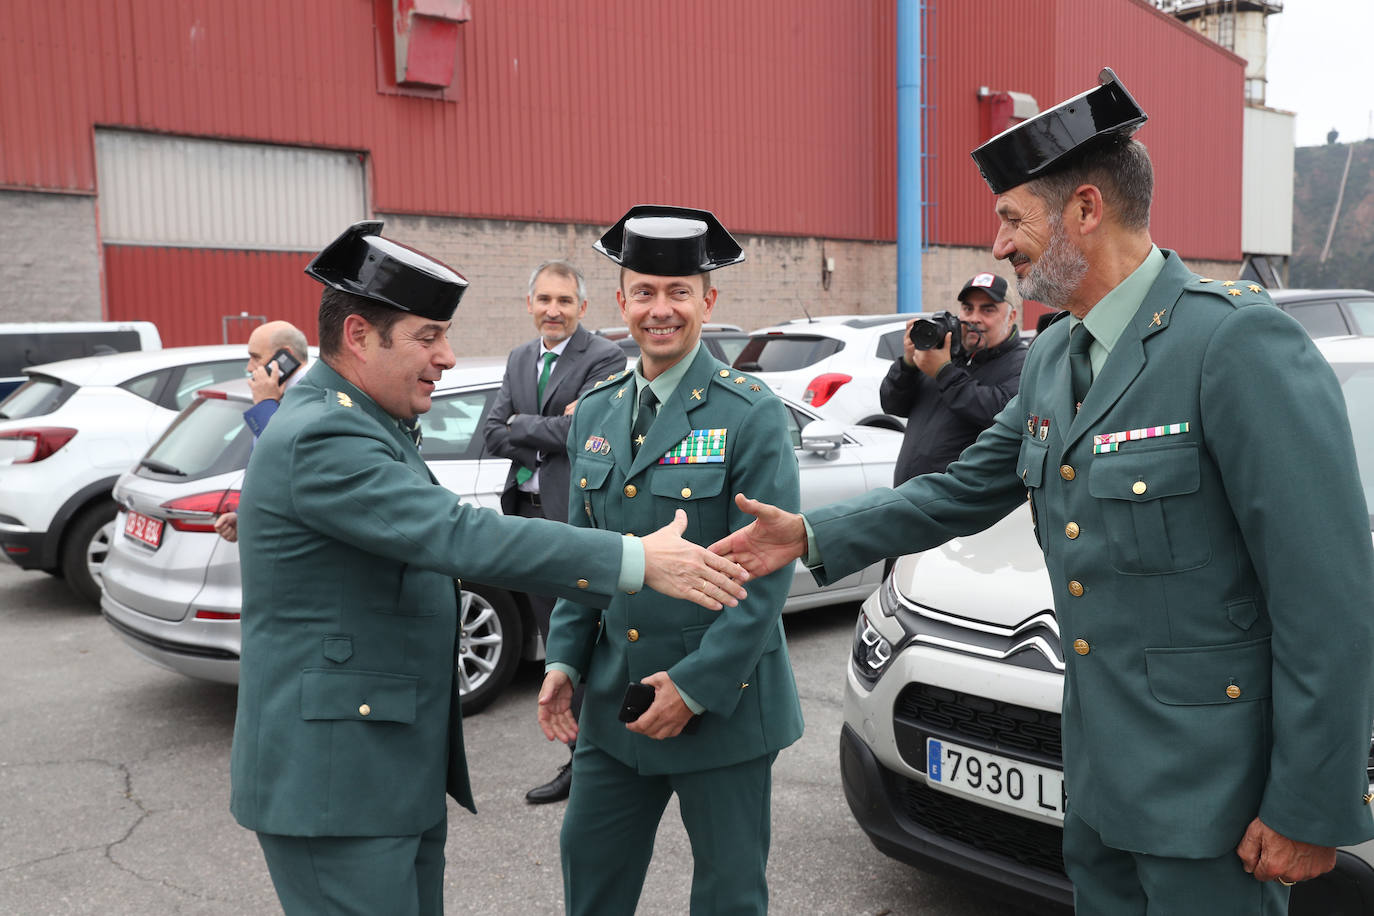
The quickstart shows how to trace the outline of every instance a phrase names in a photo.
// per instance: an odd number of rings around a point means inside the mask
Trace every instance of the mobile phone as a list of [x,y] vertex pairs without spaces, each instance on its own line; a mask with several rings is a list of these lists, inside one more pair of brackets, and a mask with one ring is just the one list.
[[655,689],[652,685],[641,683],[630,683],[627,688],[619,712],[619,720],[623,722],[632,722],[638,719],[651,705],[655,696]]
[[284,382],[302,365],[287,348],[281,348],[273,354],[269,361],[276,364],[278,371],[277,378],[278,382]]

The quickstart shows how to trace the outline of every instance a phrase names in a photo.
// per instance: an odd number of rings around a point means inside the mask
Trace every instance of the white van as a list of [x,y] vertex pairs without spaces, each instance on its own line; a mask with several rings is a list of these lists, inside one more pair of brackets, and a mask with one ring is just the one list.
[[91,321],[87,322],[0,323],[0,400],[25,380],[22,370],[26,367],[69,359],[118,352],[162,349],[162,343],[158,329],[153,323],[144,321],[108,322]]

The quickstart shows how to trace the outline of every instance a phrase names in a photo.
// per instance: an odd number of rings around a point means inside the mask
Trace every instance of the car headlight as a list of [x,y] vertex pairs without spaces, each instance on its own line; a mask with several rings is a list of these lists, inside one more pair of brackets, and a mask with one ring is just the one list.
[[884,578],[879,591],[879,608],[883,615],[889,617],[895,616],[901,605],[895,584],[895,566]]
[[869,621],[866,613],[860,613],[856,625],[852,654],[852,660],[857,674],[864,680],[870,683],[876,682],[892,659],[893,646]]

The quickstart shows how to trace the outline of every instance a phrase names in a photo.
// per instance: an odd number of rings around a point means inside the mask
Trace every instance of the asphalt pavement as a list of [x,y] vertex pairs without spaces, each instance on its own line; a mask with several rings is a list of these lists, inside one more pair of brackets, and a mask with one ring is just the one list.
[[[228,766],[236,689],[200,682],[154,667],[128,649],[93,608],[84,605],[55,577],[18,569],[0,559],[0,915],[31,916],[186,914],[225,916],[280,913],[256,838],[230,817]],[[852,604],[793,614],[785,620],[806,722],[804,739],[780,754],[774,770],[773,843],[769,869],[772,914],[815,916],[959,916],[1016,914],[1005,903],[955,879],[921,872],[878,853],[852,819],[839,782],[837,743],[842,717],[843,676],[857,609]],[[445,900],[447,914],[560,915],[563,901],[557,842],[564,805],[528,806],[523,792],[553,775],[567,751],[545,741],[534,720],[540,670],[530,665],[489,709],[464,721],[478,816],[450,804]],[[692,859],[675,804],[669,803],[638,912],[644,916],[680,916],[687,913]]]

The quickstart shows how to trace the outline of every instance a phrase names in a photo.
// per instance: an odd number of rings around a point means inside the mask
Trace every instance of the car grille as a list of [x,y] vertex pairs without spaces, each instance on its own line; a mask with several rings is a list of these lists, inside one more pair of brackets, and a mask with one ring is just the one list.
[[894,705],[894,727],[904,760],[918,770],[925,770],[925,738],[929,736],[955,741],[1056,767],[1061,767],[1060,715],[925,684],[911,683],[902,690]]
[[1062,832],[1059,827],[1015,815],[1005,813],[934,790],[919,781],[901,778],[900,785],[906,815],[921,826],[942,836],[986,852],[1005,857],[1032,868],[1063,874]]

